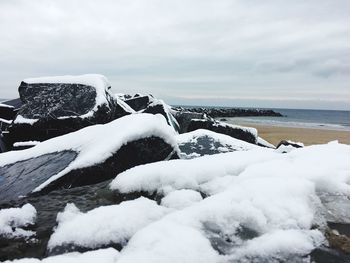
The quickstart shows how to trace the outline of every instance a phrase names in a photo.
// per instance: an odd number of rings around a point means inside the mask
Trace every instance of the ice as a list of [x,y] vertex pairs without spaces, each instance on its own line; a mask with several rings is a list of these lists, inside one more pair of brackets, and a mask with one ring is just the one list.
[[53,250],[56,246],[73,245],[86,248],[97,248],[111,244],[116,244],[125,245],[132,235],[145,226],[150,223],[157,220],[163,216],[168,212],[167,208],[157,205],[156,202],[142,197],[138,199],[124,202],[119,205],[103,206],[84,213],[80,212],[73,204],[68,204],[63,212],[58,214],[57,219],[58,225],[51,237],[48,244],[48,248]]
[[25,204],[20,208],[16,208],[0,209],[0,235],[8,238],[21,237],[29,237],[35,234],[34,232],[29,230],[25,230],[22,228],[35,223],[37,213],[35,208],[30,204]]

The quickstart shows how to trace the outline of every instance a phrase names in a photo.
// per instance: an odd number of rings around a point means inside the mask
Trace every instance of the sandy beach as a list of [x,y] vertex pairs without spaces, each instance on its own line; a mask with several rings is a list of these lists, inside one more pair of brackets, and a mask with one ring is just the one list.
[[295,141],[302,142],[306,145],[319,144],[326,143],[330,141],[337,140],[342,143],[350,144],[350,131],[332,130],[325,129],[305,128],[288,127],[274,126],[265,125],[253,123],[245,122],[235,122],[235,124],[245,126],[253,127],[257,129],[259,136],[263,138],[276,146],[282,139],[287,139]]

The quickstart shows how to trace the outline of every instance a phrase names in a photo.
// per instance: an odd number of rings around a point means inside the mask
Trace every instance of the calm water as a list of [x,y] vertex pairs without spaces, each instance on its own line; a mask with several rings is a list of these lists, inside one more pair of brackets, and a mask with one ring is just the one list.
[[272,109],[284,115],[284,117],[244,117],[232,118],[239,121],[243,121],[256,123],[280,126],[295,127],[323,128],[325,129],[348,130],[350,131],[350,111],[317,110],[290,109]]

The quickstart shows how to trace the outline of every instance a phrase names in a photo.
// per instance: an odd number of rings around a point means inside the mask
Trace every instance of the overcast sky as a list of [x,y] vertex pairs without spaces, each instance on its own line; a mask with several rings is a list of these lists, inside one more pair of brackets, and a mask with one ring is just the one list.
[[23,78],[69,74],[100,73],[106,75],[112,84],[113,92],[132,93],[151,93],[173,104],[218,105],[264,107],[350,109],[350,0],[191,0],[115,0],[111,1],[69,0],[0,0],[0,98],[16,97],[19,83]]

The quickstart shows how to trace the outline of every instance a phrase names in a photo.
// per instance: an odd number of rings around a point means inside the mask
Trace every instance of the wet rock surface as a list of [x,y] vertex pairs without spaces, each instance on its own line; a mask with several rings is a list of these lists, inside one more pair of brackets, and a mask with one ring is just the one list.
[[62,151],[64,152],[59,152],[47,154],[37,157],[10,164],[0,168],[0,204],[11,200],[15,200],[30,193],[38,186],[54,175],[61,171],[71,163],[76,157],[77,153],[73,151]]

